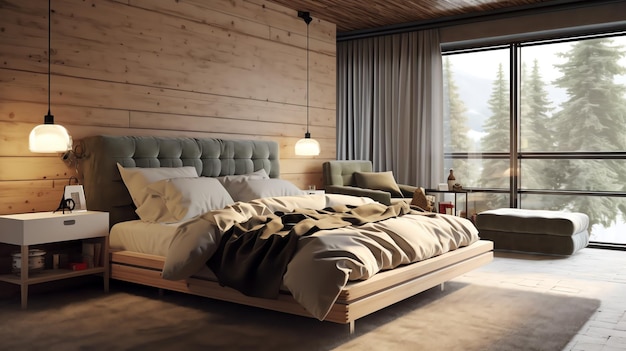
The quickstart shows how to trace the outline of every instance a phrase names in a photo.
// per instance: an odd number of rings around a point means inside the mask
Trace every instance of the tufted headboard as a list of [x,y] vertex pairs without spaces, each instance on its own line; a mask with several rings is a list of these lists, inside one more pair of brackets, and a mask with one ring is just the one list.
[[84,148],[80,162],[88,210],[109,212],[110,226],[119,222],[138,218],[131,198],[121,178],[116,164],[120,163],[123,167],[171,167],[194,166],[199,175],[210,177],[251,173],[263,168],[271,178],[279,178],[279,153],[278,144],[273,141],[241,140],[228,140],[209,138],[125,136],[101,136],[86,137],[82,140]]

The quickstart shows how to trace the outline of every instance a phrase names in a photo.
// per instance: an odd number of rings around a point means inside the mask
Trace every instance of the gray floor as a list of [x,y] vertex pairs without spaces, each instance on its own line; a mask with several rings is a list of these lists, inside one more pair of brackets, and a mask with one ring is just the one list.
[[[626,252],[586,248],[569,257],[565,257],[497,252],[493,262],[453,280],[453,282],[490,287],[595,299],[600,301],[600,306],[596,311],[564,349],[569,351],[626,350]],[[252,326],[273,313],[251,313],[246,307],[236,308],[229,304],[212,302],[207,299],[195,301],[201,306],[207,303],[209,311],[231,311],[218,318],[226,319],[234,307],[249,320]],[[345,336],[343,332],[348,331],[331,324],[317,324],[307,319],[297,321],[305,326],[319,328],[328,335],[334,335],[338,340]],[[206,310],[194,308],[185,312],[186,318],[191,320],[192,325],[198,324],[196,319],[211,321]],[[102,309],[108,306],[107,301],[113,298],[113,294],[102,296],[99,281],[95,284],[94,297],[103,298],[103,302],[86,303],[85,305]],[[376,320],[373,325],[387,324],[379,321],[397,315],[402,308],[372,316]],[[350,348],[352,344],[358,344],[359,338],[341,343],[337,350],[363,350],[362,346]],[[140,325],[137,330],[144,331],[150,323],[154,324],[167,319],[152,318],[147,322],[141,319],[133,322]],[[36,314],[39,306],[46,303],[40,296],[33,296],[32,307],[28,311]],[[380,341],[377,327],[361,335],[364,339],[373,334],[370,339]],[[361,331],[368,328],[367,321],[357,321],[357,330]],[[158,299],[151,298],[139,305],[163,303]],[[290,319],[278,314],[271,318],[289,323]],[[20,312],[16,300],[9,302],[16,313]],[[221,328],[231,328],[235,323],[220,323]],[[123,330],[128,329],[130,334],[135,331],[126,323]],[[392,328],[396,326],[393,317],[387,327]],[[144,293],[155,295],[154,291],[149,289]],[[47,318],[62,318],[57,316],[46,314]],[[83,305],[78,303],[78,307],[68,307],[81,309]],[[422,310],[416,318],[423,318]],[[180,308],[185,309],[187,305],[183,302]],[[419,305],[419,298],[412,303]],[[135,299],[142,299],[140,293]],[[236,315],[233,320],[241,320]],[[419,319],[409,323],[418,323]],[[37,319],[29,322],[38,323]],[[401,346],[396,350],[406,349]],[[39,311],[45,313],[45,308]],[[382,328],[383,335],[386,329]]]
[[497,252],[493,263],[480,268],[454,280],[468,283],[526,290],[592,298],[601,300],[601,306],[598,310],[568,345],[565,350],[580,351],[609,351],[626,350],[626,252],[620,251],[586,248],[569,257],[563,257],[503,252]]

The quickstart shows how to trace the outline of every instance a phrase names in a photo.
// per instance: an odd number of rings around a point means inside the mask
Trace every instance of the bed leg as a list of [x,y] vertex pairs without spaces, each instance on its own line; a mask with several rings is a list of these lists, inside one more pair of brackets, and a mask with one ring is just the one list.
[[444,282],[440,284],[440,288],[442,292],[443,291],[445,290],[445,282]]
[[164,295],[164,289],[160,288],[158,288],[158,295],[159,297],[163,297]]
[[355,328],[355,321],[353,320],[349,322],[349,334],[352,335],[354,334]]

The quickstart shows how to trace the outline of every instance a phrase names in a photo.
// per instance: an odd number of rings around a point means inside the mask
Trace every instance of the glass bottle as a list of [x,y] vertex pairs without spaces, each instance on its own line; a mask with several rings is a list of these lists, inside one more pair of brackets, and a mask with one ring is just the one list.
[[453,191],[453,187],[456,182],[456,179],[453,172],[453,169],[450,169],[450,172],[447,179],[448,189],[448,191]]

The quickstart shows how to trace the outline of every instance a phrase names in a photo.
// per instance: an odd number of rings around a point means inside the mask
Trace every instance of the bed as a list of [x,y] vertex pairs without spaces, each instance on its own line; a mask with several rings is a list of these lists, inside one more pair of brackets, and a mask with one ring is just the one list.
[[[111,278],[130,282],[349,325],[352,334],[357,319],[431,288],[488,263],[493,259],[493,242],[480,240],[471,222],[459,217],[418,212],[404,203],[388,206],[363,198],[332,194],[302,195],[280,179],[278,144],[272,141],[171,137],[109,136],[85,137],[81,168],[88,209],[109,212],[111,230],[110,249]],[[180,203],[180,189],[187,189],[187,199],[202,197],[199,185],[217,181],[230,191],[229,181],[238,186],[256,186],[256,199],[246,190],[226,204],[213,204],[211,210],[186,203],[186,214],[177,207],[137,205],[133,188],[149,189],[153,195],[143,194],[145,201],[164,201],[166,194],[176,194]],[[292,254],[272,260],[252,261],[259,264],[259,274],[284,269],[285,274],[273,283],[247,284],[246,279],[252,280],[249,258],[238,254],[244,251],[240,238],[252,238],[263,245],[275,237],[272,249],[261,250],[266,257],[275,253],[275,246]],[[198,175],[181,174],[176,177],[148,179],[149,186],[132,187],[128,181],[133,173],[190,170]],[[270,231],[275,220],[286,222],[299,218],[297,223]],[[431,242],[428,247],[412,242],[416,232]],[[445,226],[447,238],[437,238],[439,226]],[[134,245],[141,235],[150,238],[146,243]],[[237,254],[229,253],[227,246],[239,245]],[[229,275],[240,275],[241,284]],[[251,234],[265,234],[262,241]],[[167,193],[176,185],[179,192]],[[362,249],[351,253],[354,244]],[[401,246],[400,255],[392,246]],[[375,262],[368,262],[365,258],[372,256]],[[276,292],[266,287],[276,285]],[[398,239],[399,232],[407,236]],[[218,197],[211,194],[214,203]],[[327,276],[331,283],[326,287]]]

